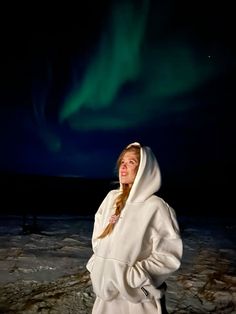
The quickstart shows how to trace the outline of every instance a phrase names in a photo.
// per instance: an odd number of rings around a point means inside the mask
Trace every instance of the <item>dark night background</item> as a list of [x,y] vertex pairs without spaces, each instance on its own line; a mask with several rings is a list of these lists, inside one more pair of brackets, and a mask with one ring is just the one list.
[[0,129],[0,172],[1,213],[18,213],[24,211],[43,213],[49,212],[87,214],[93,214],[116,178],[114,171],[116,159],[124,146],[134,141],[138,141],[152,148],[159,162],[163,179],[160,195],[180,213],[215,215],[216,209],[223,215],[233,213],[233,183],[235,128],[233,108],[235,104],[235,38],[232,14],[233,10],[228,3],[218,4],[208,1],[87,1],[74,7],[69,5],[22,7],[2,8],[1,41]]

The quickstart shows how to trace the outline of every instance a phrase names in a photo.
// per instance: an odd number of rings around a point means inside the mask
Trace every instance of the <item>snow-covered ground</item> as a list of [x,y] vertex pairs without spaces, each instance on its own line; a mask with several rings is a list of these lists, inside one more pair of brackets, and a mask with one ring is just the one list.
[[[92,217],[66,216],[39,216],[37,222],[38,229],[32,232],[31,219],[23,232],[22,227],[22,217],[14,216],[3,216],[0,220],[0,313],[56,313],[60,314],[91,313],[91,309],[94,299],[89,275],[85,268],[85,264],[92,253],[91,246],[91,238],[93,223]],[[166,297],[168,313],[194,313],[198,314],[205,313],[236,313],[236,252],[235,239],[236,229],[233,221],[228,222],[221,219],[179,217],[184,245],[184,254],[181,268],[167,280],[168,290]]]

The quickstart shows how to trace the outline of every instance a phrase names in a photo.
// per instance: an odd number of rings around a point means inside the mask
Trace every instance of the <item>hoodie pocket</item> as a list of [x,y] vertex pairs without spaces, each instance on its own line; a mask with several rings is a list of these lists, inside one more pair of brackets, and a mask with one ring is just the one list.
[[94,293],[99,297],[104,300],[109,301],[116,298],[120,298],[126,300],[133,303],[137,303],[145,301],[153,297],[144,285],[143,289],[139,288],[141,287],[134,288],[129,285],[127,281],[127,272],[129,267],[126,263],[113,259],[105,259],[99,256],[95,256],[93,261],[93,265],[91,269],[90,277],[92,282],[93,288]]
[[115,269],[114,265],[115,261],[105,259],[101,257],[95,256],[94,255],[93,265],[91,269],[90,277],[91,279],[94,293],[99,297],[104,300],[109,301],[115,298],[116,298],[119,293],[117,278],[119,275],[115,270]]

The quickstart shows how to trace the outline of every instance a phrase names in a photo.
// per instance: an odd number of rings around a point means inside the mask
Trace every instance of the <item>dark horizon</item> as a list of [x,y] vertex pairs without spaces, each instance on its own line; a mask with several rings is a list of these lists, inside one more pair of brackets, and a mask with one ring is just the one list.
[[[55,214],[62,215],[66,214],[86,216],[93,216],[109,190],[118,188],[119,184],[116,177],[104,178],[87,178],[69,177],[8,173],[0,173],[0,178],[1,200],[2,206],[1,215],[17,214],[40,215]],[[178,215],[197,216],[215,216],[219,217],[227,215],[235,216],[230,205],[230,190],[232,189],[229,183],[223,180],[220,184],[215,181],[209,182],[203,182],[200,177],[194,182],[185,182],[172,177],[167,177],[163,178],[161,189],[156,194],[170,204],[176,211]]]

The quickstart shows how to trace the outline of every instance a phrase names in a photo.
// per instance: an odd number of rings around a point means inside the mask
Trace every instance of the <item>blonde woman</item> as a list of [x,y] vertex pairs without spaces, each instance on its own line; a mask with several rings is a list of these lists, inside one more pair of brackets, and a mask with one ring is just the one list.
[[127,146],[121,153],[118,159],[117,164],[120,185],[119,189],[110,191],[105,198],[96,213],[92,240],[92,244],[94,253],[87,264],[87,268],[90,273],[93,288],[96,298],[93,308],[92,314],[162,314],[161,301],[164,291],[160,288],[168,277],[180,267],[182,255],[182,241],[180,236],[178,223],[173,209],[162,199],[154,194],[160,189],[161,179],[159,167],[156,159],[150,148],[135,142]]

